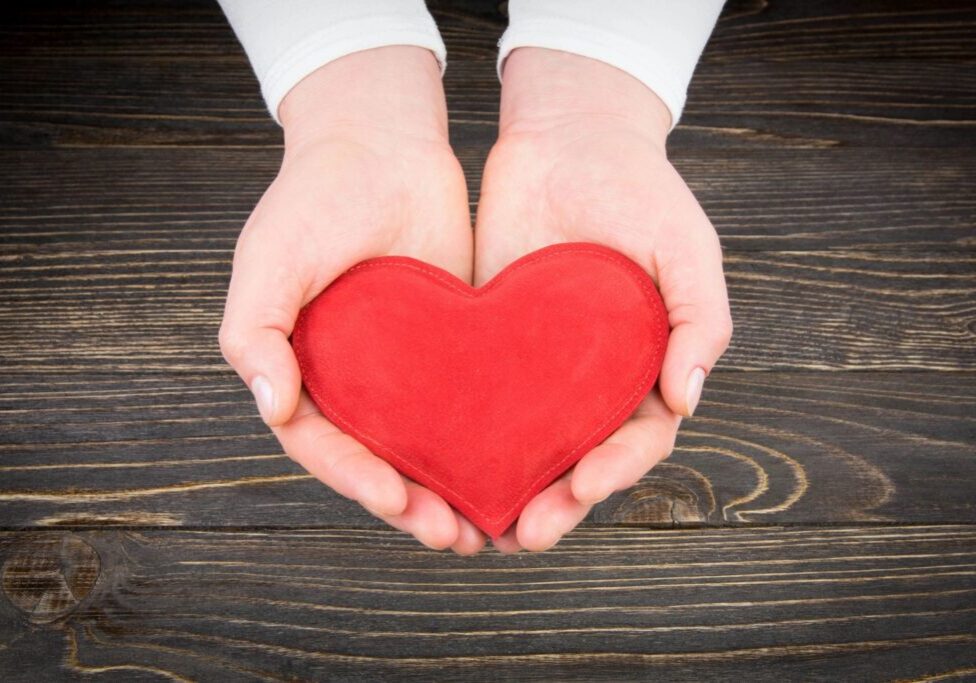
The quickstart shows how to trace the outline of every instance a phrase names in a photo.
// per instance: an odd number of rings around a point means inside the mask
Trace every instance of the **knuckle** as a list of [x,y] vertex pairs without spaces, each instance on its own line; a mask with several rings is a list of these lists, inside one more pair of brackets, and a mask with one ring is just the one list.
[[310,446],[311,450],[321,461],[326,478],[331,482],[332,487],[347,470],[355,469],[357,461],[361,459],[365,452],[365,448],[355,442],[345,439],[342,435],[330,430],[324,430],[315,435]]
[[669,433],[671,435],[666,439],[662,453],[662,460],[669,458],[671,456],[675,449],[677,441],[677,429]]
[[660,453],[661,445],[658,440],[658,434],[651,426],[640,421],[634,421],[633,426],[636,433],[636,439],[630,445],[630,449],[634,459],[644,471],[649,470],[658,459]]
[[677,432],[677,428],[673,429],[668,429],[665,434],[658,435],[654,442],[648,449],[648,456],[647,463],[649,469],[670,456],[675,447]]
[[733,322],[731,316],[727,314],[725,317],[721,318],[716,322],[715,327],[717,339],[724,348],[731,340],[733,332]]
[[223,324],[218,333],[218,341],[221,352],[226,361],[233,366],[239,363],[246,357],[248,347],[247,338],[236,328]]
[[320,482],[341,494],[352,499],[350,484],[356,476],[349,471],[355,469],[355,459],[362,451],[340,434],[328,428],[317,428],[304,436],[297,448],[301,450],[301,455],[297,454],[292,458],[309,471],[309,463],[315,463],[315,476]]
[[680,420],[675,416],[673,425],[666,428],[662,425],[660,429],[653,429],[648,426],[644,426],[644,442],[642,451],[643,455],[642,461],[648,471],[660,462],[669,458],[675,448]]

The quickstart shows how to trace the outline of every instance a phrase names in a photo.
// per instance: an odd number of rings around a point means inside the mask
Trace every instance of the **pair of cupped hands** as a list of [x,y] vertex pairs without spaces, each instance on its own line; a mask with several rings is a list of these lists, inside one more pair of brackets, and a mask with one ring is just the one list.
[[672,451],[681,418],[694,412],[705,378],[729,344],[732,327],[718,235],[693,195],[666,157],[665,143],[672,122],[667,107],[649,88],[621,70],[582,56],[539,48],[518,48],[509,55],[504,65],[499,134],[485,165],[474,231],[463,170],[449,144],[447,113],[439,66],[430,50],[409,46],[389,46],[353,53],[322,66],[289,91],[278,111],[284,130],[285,150],[280,170],[247,221],[238,239],[219,342],[223,355],[253,392],[261,415],[290,457],[329,487],[431,548],[468,555],[480,552],[487,540],[482,532],[434,492],[409,479],[326,419],[303,390],[299,368],[288,339],[300,310],[348,268],[367,258],[402,254],[433,264],[478,287],[520,256],[550,244],[575,241],[596,242],[618,250],[646,269],[660,290],[672,330],[658,384],[622,426],[528,503],[517,521],[493,545],[503,553],[547,550],[584,519],[593,505],[634,483]]

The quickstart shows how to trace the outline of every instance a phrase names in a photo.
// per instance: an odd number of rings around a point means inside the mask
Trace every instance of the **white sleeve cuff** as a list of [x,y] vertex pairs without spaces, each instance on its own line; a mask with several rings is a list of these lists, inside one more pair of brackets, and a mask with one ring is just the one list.
[[669,109],[673,127],[677,124],[684,106],[687,91],[694,69],[721,11],[724,0],[616,0],[612,3],[599,3],[586,0],[509,0],[510,24],[500,40],[496,68],[500,80],[505,59],[511,51],[519,47],[539,47],[564,51],[601,61],[629,73],[656,93]]
[[446,67],[446,49],[435,23],[422,0],[358,0],[354,2],[327,2],[317,0],[218,0],[246,53],[261,87],[262,94],[273,119],[280,124],[278,108],[283,98],[297,83],[324,64],[353,52],[389,45],[408,45],[424,47],[433,52],[443,72]]

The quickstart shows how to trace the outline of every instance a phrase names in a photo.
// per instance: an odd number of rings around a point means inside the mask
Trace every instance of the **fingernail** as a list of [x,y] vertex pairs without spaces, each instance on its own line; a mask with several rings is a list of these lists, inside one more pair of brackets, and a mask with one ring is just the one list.
[[251,389],[253,394],[262,418],[265,422],[269,422],[274,413],[274,394],[272,386],[268,379],[262,375],[258,375],[252,380]]
[[686,398],[689,416],[693,414],[699,401],[701,394],[705,377],[705,371],[700,367],[696,367],[689,376]]

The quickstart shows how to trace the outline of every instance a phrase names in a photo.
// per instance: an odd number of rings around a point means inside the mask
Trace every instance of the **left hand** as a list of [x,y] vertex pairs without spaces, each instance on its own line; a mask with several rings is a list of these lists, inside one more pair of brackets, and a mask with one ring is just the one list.
[[650,89],[623,71],[594,60],[564,52],[538,48],[518,48],[508,56],[504,69],[499,138],[486,163],[475,232],[474,284],[479,287],[520,256],[553,243],[584,241],[602,243],[628,256],[645,269],[659,287],[672,329],[659,381],[626,423],[526,505],[517,522],[494,545],[503,552],[549,549],[586,517],[594,504],[636,483],[645,473],[671,453],[682,416],[691,416],[698,401],[703,381],[728,346],[733,331],[718,236],[702,208],[666,156],[665,143],[671,121],[668,109]]

